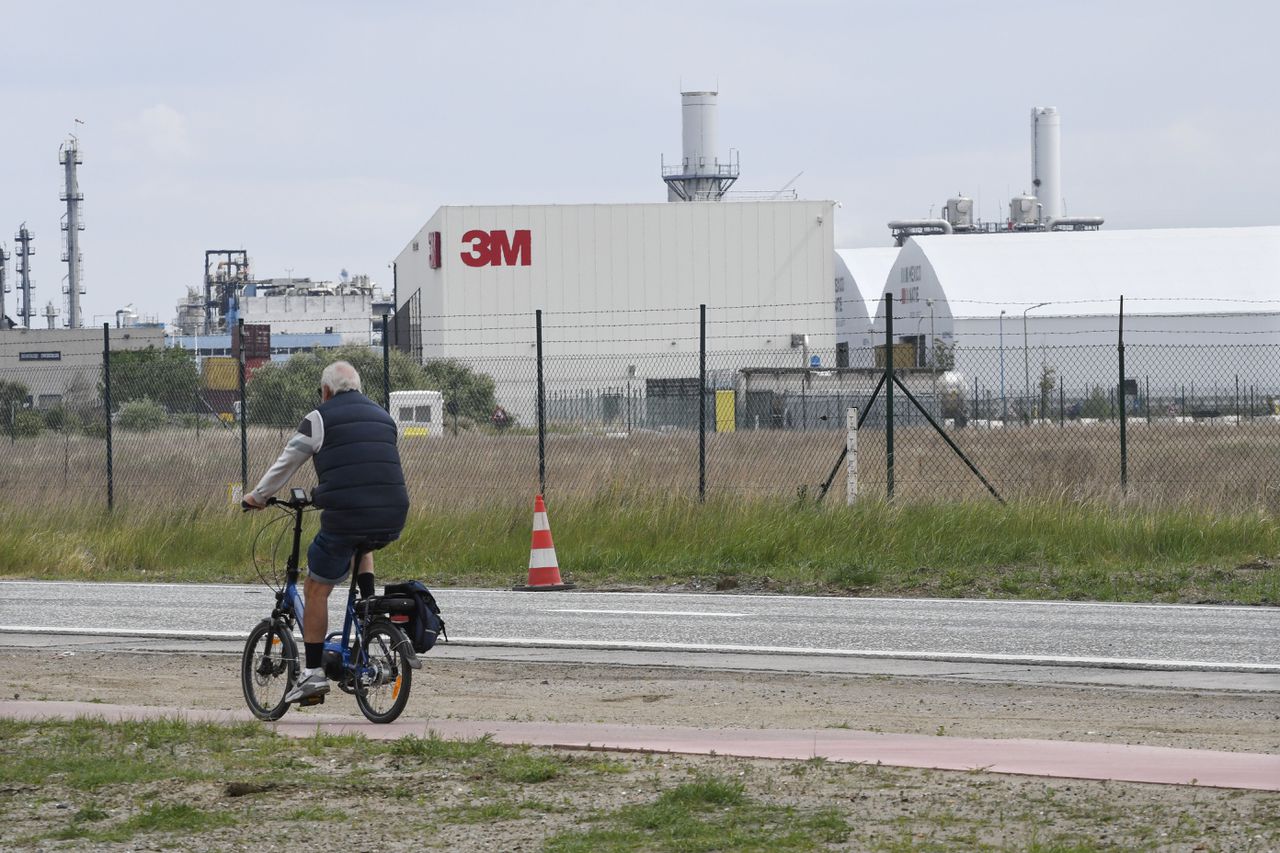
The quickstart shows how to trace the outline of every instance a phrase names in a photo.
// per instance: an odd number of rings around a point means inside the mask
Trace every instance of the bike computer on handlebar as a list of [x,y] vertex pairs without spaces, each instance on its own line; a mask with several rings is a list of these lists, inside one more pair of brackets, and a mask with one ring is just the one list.
[[305,489],[296,487],[291,489],[291,498],[293,502],[300,503],[304,503],[307,501],[307,497]]

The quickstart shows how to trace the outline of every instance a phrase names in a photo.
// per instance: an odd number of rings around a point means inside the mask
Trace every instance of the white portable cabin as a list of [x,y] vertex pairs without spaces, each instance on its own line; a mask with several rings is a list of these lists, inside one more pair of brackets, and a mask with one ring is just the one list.
[[392,391],[390,395],[390,413],[397,425],[399,436],[406,437],[439,436],[443,434],[443,397],[441,392],[429,390],[409,390],[405,391]]

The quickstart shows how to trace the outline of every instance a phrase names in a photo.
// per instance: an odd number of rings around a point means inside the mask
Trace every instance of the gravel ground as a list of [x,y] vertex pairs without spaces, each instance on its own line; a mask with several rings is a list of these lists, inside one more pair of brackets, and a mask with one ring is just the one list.
[[[860,730],[978,737],[1037,738],[1280,753],[1280,702],[1274,694],[1047,686],[873,676],[808,675],[647,667],[439,660],[427,657],[404,717],[675,725],[702,727],[797,728],[845,727]],[[0,696],[219,709],[243,709],[236,654],[126,654],[91,651],[5,650],[0,653]],[[343,696],[318,708],[321,713],[359,715],[353,702]],[[289,718],[308,712],[294,709]]]
[[[538,851],[554,833],[590,828],[602,816],[625,806],[652,802],[661,791],[703,772],[740,780],[753,800],[807,811],[835,806],[851,828],[839,850],[959,849],[1280,850],[1280,795],[1184,787],[1026,778],[980,773],[947,773],[813,762],[746,761],[721,757],[610,755],[605,759],[625,765],[625,773],[574,772],[554,781],[495,789],[444,768],[405,767],[383,757],[361,765],[361,780],[336,804],[278,779],[279,787],[251,796],[231,797],[221,787],[202,782],[175,790],[162,784],[96,792],[94,805],[112,815],[129,815],[146,803],[170,799],[246,816],[233,825],[209,830],[194,838],[139,836],[118,849],[281,849],[297,847],[289,839],[302,831],[316,849]],[[1280,704],[1274,695],[1055,687],[878,677],[816,676],[652,668],[427,660],[405,717],[795,728],[832,727],[976,737],[1031,737],[1280,753]],[[241,709],[237,656],[214,654],[140,654],[7,650],[0,654],[0,695],[220,709]],[[34,836],[83,807],[85,795],[50,782],[36,790],[0,789],[0,840]],[[359,844],[349,840],[356,825],[335,817],[309,819],[304,812],[313,805],[317,812],[360,816]],[[490,802],[517,803],[513,817],[485,817],[476,809]],[[359,713],[344,695],[322,706],[324,714]],[[40,842],[36,847],[94,846],[81,841]],[[262,818],[290,819],[265,829]],[[330,765],[336,775],[348,771],[341,760]]]

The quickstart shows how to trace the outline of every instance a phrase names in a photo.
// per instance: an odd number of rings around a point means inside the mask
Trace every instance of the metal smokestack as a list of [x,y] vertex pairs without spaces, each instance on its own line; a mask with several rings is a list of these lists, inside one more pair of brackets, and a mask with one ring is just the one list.
[[1032,152],[1032,182],[1034,194],[1040,202],[1043,220],[1052,220],[1062,218],[1064,211],[1062,196],[1060,150],[1061,146],[1060,131],[1060,115],[1055,107],[1038,107],[1031,110]]
[[717,93],[708,91],[682,93],[682,124],[683,164],[686,174],[699,175],[715,175],[716,153],[718,148],[717,121]]
[[739,175],[736,159],[723,163],[718,160],[717,105],[718,93],[713,91],[690,91],[681,93],[682,105],[682,163],[677,166],[662,166],[662,176],[668,187],[668,199],[672,201],[720,200]]

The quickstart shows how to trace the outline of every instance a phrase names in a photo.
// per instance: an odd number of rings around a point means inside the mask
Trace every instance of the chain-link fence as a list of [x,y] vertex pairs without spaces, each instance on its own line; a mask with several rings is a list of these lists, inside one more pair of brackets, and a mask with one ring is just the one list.
[[[786,315],[781,330],[810,309],[801,306],[754,306],[751,311],[697,311],[612,313],[610,322],[575,315],[505,318],[416,318],[414,340],[400,330],[385,342],[295,348],[291,354],[257,350],[251,335],[228,350],[126,349],[124,341],[99,337],[96,361],[0,368],[0,440],[7,448],[0,481],[9,500],[51,505],[70,502],[204,506],[230,503],[270,465],[302,417],[318,403],[319,372],[336,357],[356,364],[369,397],[387,407],[400,428],[400,450],[414,505],[425,508],[526,502],[535,491],[587,499],[611,494],[845,500],[846,412],[858,409],[857,493],[916,501],[1037,498],[1132,499],[1167,505],[1280,506],[1280,323],[1237,342],[1199,343],[1183,334],[1132,333],[1133,341],[1104,343],[1048,333],[995,342],[975,333],[913,353],[879,344],[849,350],[780,339],[762,349],[741,331],[748,315]],[[456,358],[435,358],[444,345],[429,339],[438,326],[469,340]],[[888,353],[894,355],[893,383],[884,383]]]

